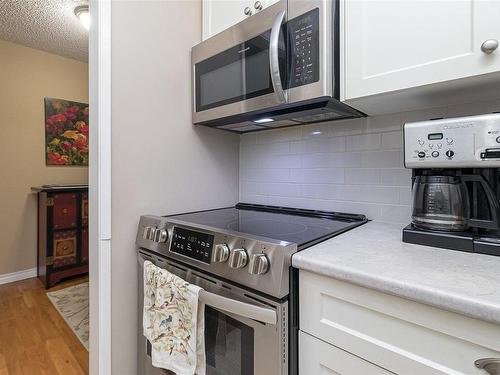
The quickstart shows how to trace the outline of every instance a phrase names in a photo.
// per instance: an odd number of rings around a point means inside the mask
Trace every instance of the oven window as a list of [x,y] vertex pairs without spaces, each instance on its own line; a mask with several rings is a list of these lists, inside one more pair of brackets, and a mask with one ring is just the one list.
[[[254,38],[218,54],[195,65],[196,105],[197,112],[271,93],[273,92],[269,64],[269,46],[270,30]],[[284,32],[281,32],[279,59],[282,71],[285,72],[286,53],[284,39]]]
[[205,311],[205,335],[206,357],[206,373],[209,375],[254,375],[254,329],[210,307],[206,306]]

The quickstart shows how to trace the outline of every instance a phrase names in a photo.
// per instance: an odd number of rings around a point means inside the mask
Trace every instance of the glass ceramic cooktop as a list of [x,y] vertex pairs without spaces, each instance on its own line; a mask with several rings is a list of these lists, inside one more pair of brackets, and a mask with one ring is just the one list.
[[353,219],[347,219],[343,217],[335,218],[327,218],[286,213],[277,208],[272,212],[246,208],[244,209],[234,207],[169,216],[186,222],[194,226],[199,225],[211,226],[215,229],[224,229],[251,235],[266,237],[271,239],[296,243],[301,249],[331,237],[365,223],[366,219],[362,216],[353,215]]

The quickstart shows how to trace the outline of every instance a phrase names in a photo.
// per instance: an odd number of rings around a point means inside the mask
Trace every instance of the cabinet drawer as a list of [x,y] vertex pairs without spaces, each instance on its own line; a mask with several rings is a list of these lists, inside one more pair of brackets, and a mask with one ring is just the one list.
[[69,265],[73,265],[77,263],[77,233],[73,229],[68,231],[60,231],[54,233],[53,248],[53,268],[68,266]]
[[337,374],[362,375],[381,375],[394,374],[336,347],[320,340],[303,332],[299,332],[299,375],[333,375]]
[[300,271],[300,290],[308,293],[300,292],[300,329],[366,360],[395,373],[402,374],[453,374],[484,375],[483,371],[475,368],[474,361],[481,358],[492,357],[500,358],[500,330],[499,326],[408,300],[312,273]]
[[59,194],[55,194],[51,197],[53,201],[52,214],[53,228],[56,229],[74,228],[77,224],[77,194],[73,193],[61,193]]

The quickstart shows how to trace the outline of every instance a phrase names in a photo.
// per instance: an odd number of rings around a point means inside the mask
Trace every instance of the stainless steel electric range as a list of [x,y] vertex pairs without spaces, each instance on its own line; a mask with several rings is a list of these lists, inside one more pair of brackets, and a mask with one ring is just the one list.
[[[167,216],[141,216],[137,237],[138,258],[141,276],[144,261],[149,260],[190,282],[200,286],[206,291],[205,334],[207,375],[240,375],[297,374],[298,326],[298,272],[290,265],[294,253],[363,224],[368,221],[365,216],[341,213],[245,204],[239,204],[234,207]],[[151,367],[150,346],[140,330],[138,334],[139,352],[139,374],[163,374],[162,370]],[[139,299],[140,306],[139,327],[142,327],[142,312],[143,290],[142,280],[140,276]]]

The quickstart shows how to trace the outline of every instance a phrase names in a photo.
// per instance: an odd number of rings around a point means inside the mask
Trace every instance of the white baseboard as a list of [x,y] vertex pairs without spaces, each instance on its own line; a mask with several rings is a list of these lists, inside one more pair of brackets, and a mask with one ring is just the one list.
[[33,269],[29,269],[15,272],[7,274],[0,275],[0,285],[30,278],[36,277],[37,275],[37,268],[31,268]]

